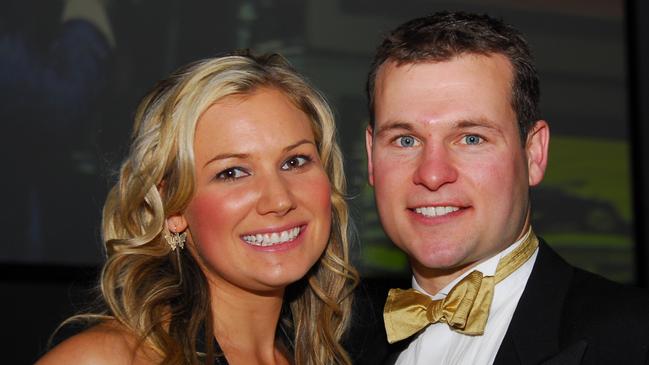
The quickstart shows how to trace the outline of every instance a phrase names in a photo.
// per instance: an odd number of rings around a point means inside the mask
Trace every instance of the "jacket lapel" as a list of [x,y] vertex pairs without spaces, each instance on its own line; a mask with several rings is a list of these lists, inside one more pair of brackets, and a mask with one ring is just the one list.
[[[496,357],[494,364],[500,365],[519,364],[525,365],[540,364],[560,354],[560,329],[563,304],[569,290],[573,275],[573,268],[557,255],[544,241],[540,240],[538,256],[524,292],[518,304],[507,332]],[[582,347],[577,345],[574,349],[568,348],[567,358],[577,358],[581,359],[586,344]],[[547,364],[567,364],[571,362],[550,362]],[[561,357],[556,361],[562,361]]]

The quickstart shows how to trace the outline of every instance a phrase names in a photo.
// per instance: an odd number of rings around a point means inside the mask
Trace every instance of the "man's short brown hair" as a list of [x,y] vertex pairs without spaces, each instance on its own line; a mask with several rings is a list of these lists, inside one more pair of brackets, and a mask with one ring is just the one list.
[[376,79],[379,68],[387,61],[394,61],[397,65],[427,62],[443,62],[464,54],[501,54],[507,57],[512,64],[513,72],[512,97],[511,102],[517,117],[521,139],[525,143],[528,131],[539,118],[539,99],[540,95],[538,75],[527,42],[519,31],[501,21],[488,16],[459,12],[439,12],[428,16],[414,19],[403,24],[388,34],[377,49],[368,78],[366,87],[370,117],[370,125],[374,127],[374,96]]

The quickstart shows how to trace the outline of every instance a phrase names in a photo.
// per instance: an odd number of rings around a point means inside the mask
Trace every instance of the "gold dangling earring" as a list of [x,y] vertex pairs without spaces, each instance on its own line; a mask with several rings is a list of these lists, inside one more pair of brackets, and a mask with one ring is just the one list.
[[174,228],[174,232],[165,233],[164,236],[167,242],[173,251],[175,251],[178,246],[180,249],[184,249],[184,245],[186,241],[186,231],[181,233],[175,232],[175,226]]

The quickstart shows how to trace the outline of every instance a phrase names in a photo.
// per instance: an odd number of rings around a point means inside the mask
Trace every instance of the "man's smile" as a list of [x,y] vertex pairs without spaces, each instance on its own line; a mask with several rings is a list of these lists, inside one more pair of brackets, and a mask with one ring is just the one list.
[[457,211],[462,208],[455,206],[429,206],[425,207],[419,207],[414,209],[414,213],[420,214],[424,216],[429,217],[443,216],[453,212]]

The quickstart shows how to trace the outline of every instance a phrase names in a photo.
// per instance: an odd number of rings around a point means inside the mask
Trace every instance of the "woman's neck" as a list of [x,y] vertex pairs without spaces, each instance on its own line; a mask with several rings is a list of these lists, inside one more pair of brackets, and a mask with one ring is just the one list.
[[230,364],[249,363],[269,364],[286,363],[286,358],[276,345],[275,336],[283,301],[284,290],[280,288],[276,291],[259,293],[247,291],[229,284],[221,282],[217,283],[211,282],[210,291],[214,335]]

